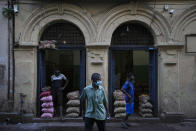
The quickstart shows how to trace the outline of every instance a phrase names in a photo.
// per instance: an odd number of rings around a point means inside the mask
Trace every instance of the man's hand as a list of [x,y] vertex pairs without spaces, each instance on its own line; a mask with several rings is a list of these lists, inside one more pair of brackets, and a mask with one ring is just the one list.
[[128,96],[128,100],[127,103],[131,103],[131,96],[130,95],[126,95]]
[[106,115],[106,120],[110,120],[110,114],[108,112]]

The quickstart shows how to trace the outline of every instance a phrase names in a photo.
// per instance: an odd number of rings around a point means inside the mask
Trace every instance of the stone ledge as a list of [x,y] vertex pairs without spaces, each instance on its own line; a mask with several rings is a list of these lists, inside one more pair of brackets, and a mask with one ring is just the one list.
[[155,45],[155,47],[180,47],[180,48],[184,47],[185,43],[186,42],[176,42],[171,41],[167,42],[162,42]]
[[184,120],[184,116],[185,118],[184,113],[180,112],[164,112],[162,113],[161,113],[160,117],[161,121],[168,123],[174,123],[183,122]]
[[34,115],[32,114],[25,114],[22,116],[17,112],[10,112],[12,113],[6,112],[0,112],[0,123],[8,123],[15,124],[20,122],[24,123],[28,123],[33,121]]
[[[4,112],[0,112],[0,123],[3,123],[7,122],[12,124],[21,123],[29,123],[36,122],[34,123],[57,122],[83,122],[83,121],[82,117],[77,118],[73,118],[63,117],[62,119],[58,117],[53,118],[49,119],[38,118],[36,117],[32,114],[24,114],[21,118],[21,116],[19,113],[15,112],[10,113]],[[159,123],[163,122],[168,123],[177,123],[186,121],[188,122],[192,122],[192,121],[196,122],[196,119],[184,119],[184,115],[183,113],[173,112],[165,112],[161,114],[160,118],[158,117],[148,118],[144,118],[137,116],[133,116],[129,117],[129,122],[147,123]],[[120,118],[116,118],[112,117],[111,120],[108,120],[105,122],[109,123],[116,122],[120,122],[123,120]]]

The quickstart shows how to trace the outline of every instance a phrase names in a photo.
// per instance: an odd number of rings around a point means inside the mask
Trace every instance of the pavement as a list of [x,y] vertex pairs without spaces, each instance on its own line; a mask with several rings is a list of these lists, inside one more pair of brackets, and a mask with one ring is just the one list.
[[[107,121],[106,124],[106,131],[196,131],[196,122],[194,121],[187,121],[175,123],[171,123],[155,122],[135,122],[129,121],[129,123],[131,126],[127,129],[122,129],[121,126],[121,122],[119,121],[113,122],[115,121]],[[0,126],[0,131],[84,131],[84,123],[82,122],[67,122],[63,121],[65,122],[43,122],[35,123],[37,122],[29,123],[23,123],[25,124],[20,123],[14,124],[10,124],[6,125],[6,123],[1,123]],[[93,131],[98,131],[96,124],[94,124],[94,128]]]

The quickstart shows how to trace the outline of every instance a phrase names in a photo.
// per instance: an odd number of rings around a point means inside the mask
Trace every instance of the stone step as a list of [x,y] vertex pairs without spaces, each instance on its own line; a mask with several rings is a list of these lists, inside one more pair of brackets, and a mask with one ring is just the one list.
[[[62,119],[58,117],[54,117],[56,118],[45,119],[41,118],[33,118],[33,121],[32,122],[40,123],[45,122],[83,122],[83,121],[82,117],[76,118],[69,118],[63,117]],[[134,117],[129,117],[129,120],[127,121],[132,122],[145,122],[149,123],[160,122],[160,119],[158,117],[150,118]],[[110,120],[106,120],[107,123],[111,123],[120,122],[122,121],[122,119],[112,118]]]
[[[0,124],[0,131],[84,131],[84,122],[47,122],[45,123],[29,123],[21,124],[23,123],[14,124],[10,124],[6,125]],[[128,130],[135,131],[195,131],[196,129],[196,123],[186,123],[188,122],[182,123],[145,123],[127,122],[131,125]],[[106,130],[109,131],[123,131],[126,129],[121,128],[121,122],[109,122],[111,123],[106,123]],[[96,124],[94,124],[93,131],[98,131]]]

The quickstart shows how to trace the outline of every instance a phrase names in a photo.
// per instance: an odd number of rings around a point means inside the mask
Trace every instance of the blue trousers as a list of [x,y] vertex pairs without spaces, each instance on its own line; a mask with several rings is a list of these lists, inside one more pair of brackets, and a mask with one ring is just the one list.
[[132,115],[134,112],[134,103],[126,103],[126,114]]

